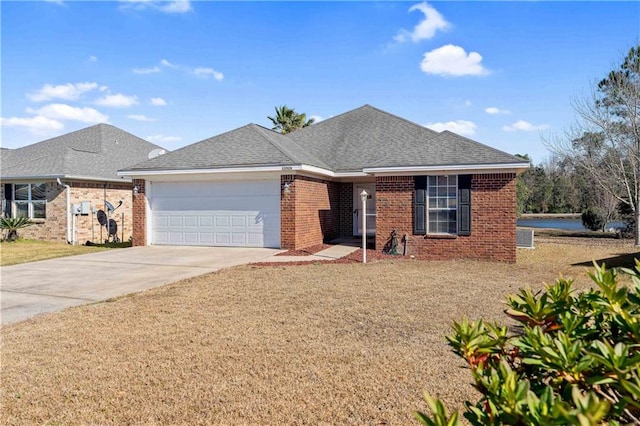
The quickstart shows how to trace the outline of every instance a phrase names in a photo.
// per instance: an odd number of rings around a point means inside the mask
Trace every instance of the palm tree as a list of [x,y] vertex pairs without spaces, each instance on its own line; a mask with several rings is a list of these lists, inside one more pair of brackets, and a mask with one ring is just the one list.
[[15,218],[7,217],[0,217],[0,229],[7,231],[6,241],[12,242],[18,239],[18,235],[17,230],[23,228],[30,226],[34,223],[28,218],[20,216]]
[[282,134],[286,134],[307,126],[313,124],[315,120],[312,118],[308,120],[305,113],[300,114],[296,113],[294,109],[289,108],[285,105],[274,108],[276,113],[274,117],[267,117],[273,124],[272,130],[278,131]]

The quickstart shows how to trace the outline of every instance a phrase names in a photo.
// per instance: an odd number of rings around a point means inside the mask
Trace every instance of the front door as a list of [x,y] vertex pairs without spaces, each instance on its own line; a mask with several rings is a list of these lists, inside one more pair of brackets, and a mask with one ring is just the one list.
[[367,193],[366,212],[366,231],[368,236],[375,235],[376,231],[376,213],[375,190],[375,183],[368,184],[353,184],[353,204],[354,208],[353,217],[353,233],[357,236],[362,236],[362,205],[361,194],[364,189]]

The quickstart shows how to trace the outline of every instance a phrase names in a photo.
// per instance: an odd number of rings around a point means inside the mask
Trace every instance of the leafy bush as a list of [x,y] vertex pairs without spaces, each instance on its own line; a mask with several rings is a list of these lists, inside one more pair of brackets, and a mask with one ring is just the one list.
[[10,241],[15,241],[18,237],[17,230],[23,228],[27,227],[33,224],[28,218],[24,217],[18,217],[14,218],[8,217],[0,217],[0,229],[8,231],[7,232],[6,240],[12,242]]
[[[476,388],[483,395],[477,403],[466,402],[465,418],[473,425],[555,425],[640,424],[640,261],[636,260],[635,270],[621,269],[632,277],[632,286],[620,285],[616,270],[595,266],[595,270],[588,274],[598,288],[576,294],[572,289],[572,280],[562,278],[538,293],[523,288],[517,295],[508,296],[506,314],[521,324],[512,333],[507,327],[464,319],[453,324],[454,334],[447,338],[454,352],[468,363]],[[417,412],[416,416],[424,425],[459,425],[458,412],[449,416],[442,402],[424,394],[432,416]]]
[[595,231],[603,230],[606,225],[606,221],[603,215],[602,215],[594,208],[589,207],[583,211],[581,215],[582,223],[584,227],[590,230]]

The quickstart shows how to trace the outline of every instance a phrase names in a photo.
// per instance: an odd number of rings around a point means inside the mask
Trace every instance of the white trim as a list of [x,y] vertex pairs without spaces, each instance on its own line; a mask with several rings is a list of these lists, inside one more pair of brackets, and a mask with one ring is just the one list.
[[314,166],[302,164],[297,165],[283,166],[236,167],[228,168],[202,169],[182,169],[160,170],[146,170],[124,171],[119,171],[117,175],[121,176],[136,177],[178,175],[209,174],[213,174],[217,175],[222,174],[253,173],[278,173],[279,175],[288,174],[295,174],[295,172],[302,171],[314,174],[332,177],[365,177],[369,175],[364,172],[349,172],[337,173],[330,170]]
[[23,183],[48,181],[56,181],[56,179],[70,180],[74,181],[79,180],[84,181],[124,183],[131,183],[131,180],[123,176],[118,179],[116,178],[105,178],[73,175],[55,174],[57,175],[25,176],[10,176],[0,177],[0,182],[13,183]]
[[313,166],[303,165],[297,167],[293,169],[296,170],[306,171],[312,173],[320,174],[332,177],[365,177],[369,175],[364,172],[346,172],[338,173],[325,169]]
[[530,168],[530,163],[507,163],[501,164],[461,165],[437,166],[417,166],[383,167],[365,168],[361,171],[345,172],[334,172],[330,170],[314,166],[303,164],[284,166],[233,167],[225,168],[191,169],[151,170],[119,171],[118,175],[122,177],[131,177],[146,178],[156,176],[201,175],[215,175],[219,176],[227,174],[232,175],[246,173],[256,174],[261,173],[272,173],[280,175],[289,174],[295,174],[295,172],[305,172],[328,177],[339,178],[351,178],[371,176],[375,175],[379,176],[405,174],[417,175],[424,174],[445,174],[453,172],[478,173],[495,172],[513,172],[520,173]]
[[119,171],[118,176],[128,176],[132,177],[145,176],[179,175],[204,174],[240,173],[263,172],[283,172],[283,166],[264,166],[262,167],[242,167],[228,168],[206,169],[184,169],[162,170],[147,170],[125,171]]
[[409,173],[413,175],[426,174],[441,174],[444,172],[463,172],[467,173],[480,172],[502,172],[518,170],[524,171],[530,167],[530,163],[508,163],[506,164],[492,164],[470,165],[429,166],[395,167],[390,167],[368,168],[363,169],[364,173],[382,176],[387,175],[404,174]]

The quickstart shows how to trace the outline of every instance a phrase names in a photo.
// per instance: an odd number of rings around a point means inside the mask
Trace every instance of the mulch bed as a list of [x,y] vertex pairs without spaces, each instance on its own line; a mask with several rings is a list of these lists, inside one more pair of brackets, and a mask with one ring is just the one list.
[[[278,266],[307,265],[311,263],[318,264],[343,264],[362,263],[362,249],[358,249],[352,253],[339,259],[315,260],[300,260],[289,262],[263,262],[253,263],[250,265],[263,266]],[[367,262],[372,263],[387,260],[391,260],[408,259],[408,257],[393,255],[388,255],[376,250],[368,249],[367,252]]]
[[276,254],[276,256],[306,256],[313,255],[319,252],[333,246],[329,244],[319,244],[313,246],[307,247],[303,249],[297,250],[289,250],[282,253]]

